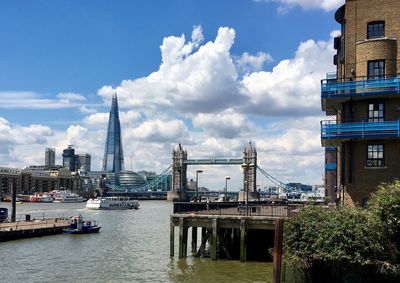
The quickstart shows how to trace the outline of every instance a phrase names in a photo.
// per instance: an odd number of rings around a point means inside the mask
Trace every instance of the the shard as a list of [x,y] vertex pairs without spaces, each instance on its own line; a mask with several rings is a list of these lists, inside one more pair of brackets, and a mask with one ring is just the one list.
[[110,110],[108,127],[102,168],[103,172],[115,173],[115,175],[119,175],[119,172],[124,170],[124,163],[123,150],[121,136],[121,128],[120,124],[119,115],[117,95],[114,93],[112,100],[111,108]]

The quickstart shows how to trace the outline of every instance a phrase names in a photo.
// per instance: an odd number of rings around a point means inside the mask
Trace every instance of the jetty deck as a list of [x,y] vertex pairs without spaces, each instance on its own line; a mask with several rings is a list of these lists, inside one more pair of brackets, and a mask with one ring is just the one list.
[[4,241],[42,236],[57,234],[61,234],[66,227],[68,226],[69,220],[64,218],[51,218],[49,219],[40,219],[25,221],[20,221],[8,223],[0,223],[0,242]]

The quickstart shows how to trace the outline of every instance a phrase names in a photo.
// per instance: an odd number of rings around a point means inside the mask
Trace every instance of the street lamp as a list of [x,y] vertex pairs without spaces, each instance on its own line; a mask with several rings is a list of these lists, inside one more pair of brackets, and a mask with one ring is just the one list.
[[230,181],[230,176],[226,176],[225,179],[225,201],[228,201],[227,190],[227,184],[229,179]]
[[203,171],[202,169],[197,169],[196,172],[196,190],[195,197],[197,203],[198,200],[198,175],[204,172]]

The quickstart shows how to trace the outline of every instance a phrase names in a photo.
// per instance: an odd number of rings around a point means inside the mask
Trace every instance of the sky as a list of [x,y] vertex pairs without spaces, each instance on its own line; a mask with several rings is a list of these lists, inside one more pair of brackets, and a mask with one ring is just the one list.
[[[320,82],[327,72],[335,71],[333,60],[333,39],[339,32],[340,26],[334,21],[334,12],[343,4],[343,0],[120,0],[60,0],[10,1],[0,1],[0,144],[0,166],[20,168],[30,165],[43,165],[45,147],[56,147],[56,164],[62,164],[62,150],[71,144],[79,154],[89,153],[92,157],[92,170],[100,170],[103,156],[109,111],[113,92],[118,95],[126,169],[162,172],[170,165],[172,149],[180,142],[188,152],[188,158],[242,158],[243,147],[250,142],[257,148],[259,166],[282,182],[322,183],[324,164],[324,153],[320,140],[320,121],[328,119],[321,110],[320,93]],[[225,185],[225,177],[230,175],[229,187],[236,191],[241,187],[241,167],[221,166],[192,167],[188,167],[188,178],[194,178],[196,169],[204,169],[198,185],[221,190]],[[257,184],[262,188],[271,184],[259,173]]]

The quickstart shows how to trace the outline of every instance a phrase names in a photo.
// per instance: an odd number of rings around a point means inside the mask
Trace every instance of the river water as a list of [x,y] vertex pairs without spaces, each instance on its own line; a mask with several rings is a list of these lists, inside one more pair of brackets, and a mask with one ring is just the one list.
[[[241,263],[237,261],[201,259],[191,257],[188,250],[188,258],[179,260],[176,243],[175,258],[169,258],[169,217],[172,211],[172,204],[166,201],[140,201],[140,210],[112,211],[97,211],[85,209],[85,203],[72,204],[62,203],[41,204],[37,203],[26,203],[17,205],[17,218],[29,213],[34,218],[49,217],[67,217],[80,214],[87,220],[97,220],[102,227],[99,234],[77,235],[58,235],[4,242],[0,243],[0,282],[231,282],[272,282],[272,263],[251,262]],[[9,208],[11,214],[10,204],[1,202],[0,206]]]

